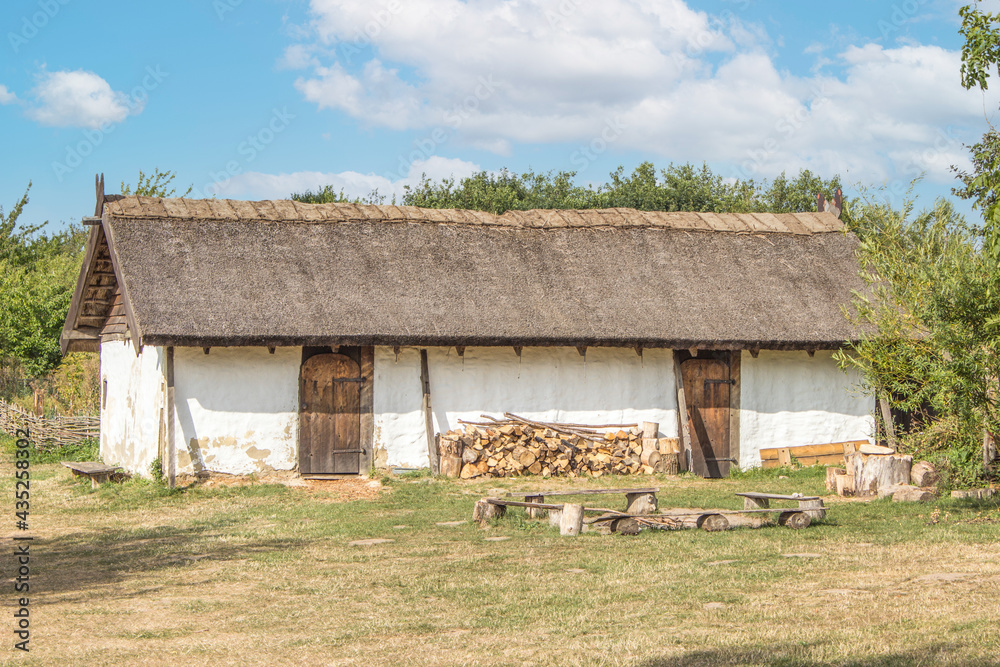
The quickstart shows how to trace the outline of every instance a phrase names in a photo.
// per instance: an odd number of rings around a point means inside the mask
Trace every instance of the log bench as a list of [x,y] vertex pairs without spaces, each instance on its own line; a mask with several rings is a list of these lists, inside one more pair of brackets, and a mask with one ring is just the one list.
[[120,467],[113,466],[92,462],[62,462],[62,465],[70,469],[75,476],[84,476],[89,478],[94,489],[98,488],[101,483],[109,481],[111,475],[122,470]]
[[547,497],[586,495],[610,495],[621,494],[625,495],[627,503],[626,513],[632,515],[654,514],[658,508],[656,494],[660,488],[596,489],[587,489],[563,491],[544,491],[508,492],[506,497],[523,497],[529,514],[533,518],[541,518],[542,512],[553,509],[549,507],[542,507]]
[[797,501],[799,510],[805,511],[812,519],[823,519],[827,515],[822,499],[817,496],[787,495],[752,492],[741,492],[736,495],[744,498],[744,510],[762,510],[770,508],[770,501]]

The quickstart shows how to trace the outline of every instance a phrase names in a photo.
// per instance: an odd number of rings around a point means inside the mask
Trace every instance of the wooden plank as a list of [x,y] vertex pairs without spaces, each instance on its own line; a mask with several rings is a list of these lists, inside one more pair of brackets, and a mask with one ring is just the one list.
[[359,463],[359,472],[366,473],[371,470],[374,462],[373,456],[374,440],[374,416],[373,412],[374,392],[374,347],[367,346],[361,348],[361,376],[362,380],[360,416],[361,444],[362,452]]
[[678,352],[674,350],[674,370],[678,409],[678,427],[682,448],[680,456],[683,461],[680,466],[684,470],[689,470],[692,466],[691,434],[689,428],[689,422],[683,376],[678,356]]
[[359,470],[361,431],[360,426],[361,402],[361,382],[340,380],[359,380],[362,372],[358,363],[346,356],[334,355],[333,366],[333,380],[331,389],[334,430],[331,451],[333,462],[332,473],[358,474]]
[[868,444],[867,440],[856,441],[837,443],[828,443],[782,448],[765,448],[760,450],[761,460],[777,460],[779,449],[789,449],[793,457],[798,458],[805,456],[815,456],[838,455],[842,456],[845,452],[844,445],[849,444],[859,447],[863,444]]
[[422,400],[422,407],[424,418],[426,440],[432,474],[440,474],[440,459],[435,442],[433,427],[429,374],[428,354],[426,349],[420,350],[421,370]]
[[175,424],[176,416],[175,385],[174,347],[166,347],[166,356],[165,369],[167,389],[167,469],[167,479],[169,488],[174,488],[176,483],[176,464],[177,460]]
[[[803,457],[794,459],[802,466],[816,465],[841,465],[843,461],[843,455],[829,455],[820,457]],[[762,462],[762,467],[766,469],[780,467],[783,465],[781,460],[766,460]]]
[[735,494],[740,497],[767,500],[787,500],[791,501],[816,500],[820,498],[819,496],[799,496],[763,493],[757,492],[739,492]]
[[650,488],[624,489],[588,489],[568,491],[540,491],[518,492],[507,492],[507,497],[560,496],[585,495],[616,494],[641,494],[656,493],[660,490],[657,486]]
[[107,465],[94,462],[62,462],[63,466],[80,473],[88,475],[97,474],[108,474],[121,469],[120,467]]

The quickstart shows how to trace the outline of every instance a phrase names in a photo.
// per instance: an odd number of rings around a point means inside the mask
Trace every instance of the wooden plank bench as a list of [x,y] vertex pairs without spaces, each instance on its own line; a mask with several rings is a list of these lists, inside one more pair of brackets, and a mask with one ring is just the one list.
[[62,465],[68,468],[73,472],[74,476],[84,476],[89,478],[94,489],[98,488],[99,484],[108,481],[111,475],[122,470],[119,466],[110,466],[93,462],[62,462]]
[[657,511],[657,503],[656,494],[659,490],[658,486],[649,488],[599,489],[586,489],[562,491],[544,491],[508,492],[506,497],[523,497],[529,514],[533,518],[539,518],[545,510],[552,509],[548,507],[532,507],[532,505],[544,505],[546,497],[586,495],[608,495],[621,494],[625,495],[627,503],[626,514],[649,514]]
[[797,501],[799,509],[805,511],[813,519],[823,519],[827,515],[822,499],[818,496],[786,495],[751,492],[741,492],[736,495],[744,498],[744,510],[765,510],[770,508],[770,501]]

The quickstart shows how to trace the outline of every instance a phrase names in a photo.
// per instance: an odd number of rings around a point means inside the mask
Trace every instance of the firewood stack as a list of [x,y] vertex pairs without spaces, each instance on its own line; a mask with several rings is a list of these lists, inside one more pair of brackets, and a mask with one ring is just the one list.
[[460,422],[463,428],[440,435],[441,472],[448,476],[468,479],[481,476],[502,477],[529,475],[578,477],[583,476],[599,477],[608,474],[652,474],[656,472],[676,473],[678,469],[678,440],[670,438],[656,438],[658,424],[622,425],[600,427],[534,422],[506,412],[502,420],[484,416],[485,422]]

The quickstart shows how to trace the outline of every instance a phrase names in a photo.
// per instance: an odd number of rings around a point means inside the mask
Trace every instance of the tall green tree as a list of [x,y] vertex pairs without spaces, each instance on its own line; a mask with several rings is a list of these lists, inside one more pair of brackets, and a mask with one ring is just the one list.
[[[930,417],[902,441],[920,454],[937,455],[949,466],[955,483],[970,484],[995,476],[993,434],[1000,434],[1000,415],[996,404],[1000,393],[1000,151],[1000,137],[991,126],[978,143],[970,147],[972,171],[953,168],[961,184],[953,193],[970,201],[982,215],[982,225],[968,225],[949,204],[939,201],[933,209],[915,215],[910,204],[897,211],[885,204],[867,202],[854,208],[855,230],[861,240],[860,257],[871,292],[857,297],[855,317],[869,332],[850,355],[841,355],[841,363],[859,368],[871,388],[890,397],[896,407],[912,411],[928,409]],[[963,45],[960,78],[964,88],[987,91],[992,75],[1000,73],[1000,14],[983,12],[979,2],[961,7]]]

